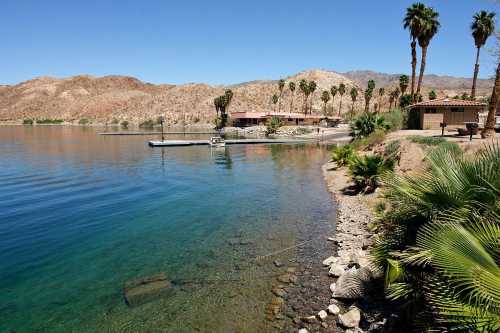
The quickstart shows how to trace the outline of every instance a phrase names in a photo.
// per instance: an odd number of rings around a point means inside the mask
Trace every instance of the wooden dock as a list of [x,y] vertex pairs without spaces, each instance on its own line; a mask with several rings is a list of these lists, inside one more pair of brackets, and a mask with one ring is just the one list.
[[[112,136],[124,136],[145,135],[160,135],[163,133],[161,132],[157,132],[137,131],[124,131],[120,132],[102,132],[98,133],[99,135]],[[181,131],[177,131],[175,132],[163,132],[164,135],[197,135],[195,134],[204,135],[208,135],[206,134],[214,135],[218,135],[219,133],[214,131],[210,131],[194,132],[191,131],[187,132]]]
[[[229,139],[225,140],[226,145],[235,144],[291,144],[304,143],[311,142],[311,140],[283,139]],[[149,145],[153,147],[168,147],[181,146],[204,145],[210,145],[209,140],[166,140],[164,141],[149,141]]]

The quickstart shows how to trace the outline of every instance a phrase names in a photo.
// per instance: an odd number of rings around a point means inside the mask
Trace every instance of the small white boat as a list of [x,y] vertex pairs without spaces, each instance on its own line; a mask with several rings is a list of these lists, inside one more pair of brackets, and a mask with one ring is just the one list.
[[225,147],[225,141],[222,137],[218,136],[219,137],[211,137],[209,141],[210,146],[215,147]]

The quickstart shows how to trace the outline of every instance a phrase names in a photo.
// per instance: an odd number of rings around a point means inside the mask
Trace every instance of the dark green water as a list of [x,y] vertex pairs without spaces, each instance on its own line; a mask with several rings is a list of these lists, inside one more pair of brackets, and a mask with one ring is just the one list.
[[[207,147],[149,148],[145,143],[148,137],[99,137],[94,129],[52,126],[40,127],[3,126],[0,132],[0,332],[261,332],[274,330],[265,319],[265,309],[271,297],[270,289],[273,278],[279,271],[271,262],[277,258],[292,265],[295,252],[289,251],[268,261],[256,262],[257,257],[307,240],[311,230],[331,230],[334,211],[319,168],[327,159],[326,149],[317,146],[289,145],[260,145],[232,146],[218,152]],[[125,281],[158,273],[163,272],[177,283],[170,294],[136,307],[129,307],[124,303],[122,289]]]

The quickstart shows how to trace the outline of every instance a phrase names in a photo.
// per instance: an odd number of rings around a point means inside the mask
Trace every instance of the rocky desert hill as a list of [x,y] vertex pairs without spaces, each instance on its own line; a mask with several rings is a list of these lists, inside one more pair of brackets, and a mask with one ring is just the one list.
[[[229,88],[233,90],[234,96],[230,111],[264,112],[273,110],[271,96],[278,92],[277,81],[254,81],[228,86],[215,86],[199,83],[177,85],[165,84],[157,85],[146,83],[132,77],[118,76],[95,77],[89,76],[77,76],[62,79],[46,77],[41,77],[10,86],[0,86],[0,120],[21,121],[25,119],[61,119],[66,121],[77,122],[84,118],[96,123],[127,120],[131,123],[138,123],[164,115],[169,124],[211,123],[215,115],[213,99]],[[354,86],[360,89],[366,85],[365,80],[361,75],[341,74],[332,71],[310,70],[286,78],[286,82],[293,81],[297,83],[302,79],[317,81],[317,89],[312,97],[313,105],[313,112],[320,113],[323,109],[323,104],[320,99],[321,92],[328,89],[333,85],[346,84],[347,90],[343,98],[343,113],[351,108],[350,88]],[[303,97],[297,86],[293,99],[293,112],[300,112],[303,104]],[[282,111],[289,112],[292,95],[287,86],[282,97]],[[341,97],[337,95],[334,102],[328,104],[329,109],[338,110]],[[371,75],[383,85],[391,85],[393,81],[384,79],[379,75]],[[363,94],[361,90],[354,109],[361,109],[363,104]],[[429,81],[445,84],[451,80],[445,79]],[[487,80],[481,80],[480,88],[489,86]],[[389,103],[386,95],[382,102],[382,106]],[[446,86],[437,94],[446,94]],[[464,89],[455,89],[459,92],[467,91],[465,82]],[[458,85],[447,84],[454,88]]]

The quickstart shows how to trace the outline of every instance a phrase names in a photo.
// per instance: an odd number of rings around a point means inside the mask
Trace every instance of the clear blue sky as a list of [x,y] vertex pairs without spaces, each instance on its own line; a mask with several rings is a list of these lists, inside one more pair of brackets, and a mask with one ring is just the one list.
[[[117,0],[2,0],[0,11],[0,28],[2,35],[0,53],[0,84],[12,84],[42,75],[62,77],[86,73],[99,76],[113,74],[130,75],[152,83],[183,83],[187,82],[232,83],[258,79],[275,79],[307,69],[316,68],[344,71],[366,69],[392,73],[409,72],[410,57],[408,32],[402,29],[402,20],[405,10],[413,1],[400,0],[354,1],[320,0],[301,1],[261,0],[246,1],[224,0],[141,1]],[[482,9],[497,11],[499,6],[488,0],[431,0],[423,2],[439,11],[442,28],[428,50],[427,73],[472,77],[475,50],[469,28],[472,16],[477,11]],[[480,77],[489,77],[493,73],[494,61],[485,48],[482,52]],[[490,38],[487,47],[495,47],[494,38]]]

